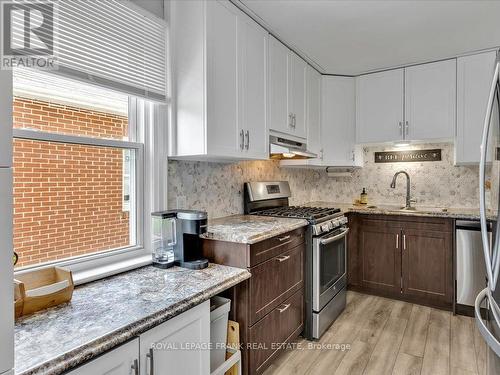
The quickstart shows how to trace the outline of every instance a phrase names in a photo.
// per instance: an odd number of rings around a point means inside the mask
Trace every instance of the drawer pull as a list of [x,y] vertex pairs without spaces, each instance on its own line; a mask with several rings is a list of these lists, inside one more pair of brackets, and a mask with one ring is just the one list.
[[291,305],[290,303],[288,304],[284,304],[284,307],[280,308],[278,308],[278,311],[281,313],[285,312]]
[[289,255],[286,256],[280,256],[276,258],[279,262],[283,262],[291,258],[290,257]]
[[292,237],[289,235],[286,236],[278,238],[278,241],[282,242],[290,239]]

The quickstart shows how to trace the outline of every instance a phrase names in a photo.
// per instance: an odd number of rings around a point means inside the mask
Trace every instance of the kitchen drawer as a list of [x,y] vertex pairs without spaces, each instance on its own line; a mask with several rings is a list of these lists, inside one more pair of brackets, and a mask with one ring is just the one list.
[[304,300],[303,289],[301,289],[274,309],[259,322],[249,329],[249,342],[251,346],[249,355],[250,359],[250,363],[249,374],[262,373],[269,364],[273,357],[278,354],[280,348],[279,344],[287,342],[293,339],[302,331],[304,318],[304,307],[303,302]]
[[252,267],[269,259],[281,254],[298,245],[305,242],[304,228],[299,228],[297,229],[272,238],[250,245],[250,254],[248,267]]
[[451,232],[453,228],[453,219],[445,218],[410,216],[392,215],[361,215],[361,227],[378,226],[382,221],[384,226],[389,227],[395,227],[427,231],[434,231]]
[[254,324],[275,308],[303,285],[303,266],[304,244],[301,244],[286,252],[268,260],[250,269],[252,276],[249,280],[250,310],[250,326]]

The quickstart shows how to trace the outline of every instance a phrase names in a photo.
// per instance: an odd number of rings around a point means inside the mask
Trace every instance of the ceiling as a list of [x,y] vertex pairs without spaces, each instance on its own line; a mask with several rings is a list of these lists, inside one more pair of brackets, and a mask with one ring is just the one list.
[[500,46],[500,1],[470,0],[423,0],[417,1],[403,0],[238,0],[261,19],[268,29],[298,52],[323,73],[353,75],[375,70],[452,57],[469,52]]

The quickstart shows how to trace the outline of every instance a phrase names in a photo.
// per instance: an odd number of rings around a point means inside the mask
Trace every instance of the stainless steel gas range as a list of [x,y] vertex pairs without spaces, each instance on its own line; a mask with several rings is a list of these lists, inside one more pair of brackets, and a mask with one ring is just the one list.
[[289,206],[289,200],[291,193],[288,182],[284,181],[277,182],[249,182],[244,185],[244,209],[246,214],[307,219],[309,223],[306,234],[305,285],[305,301],[306,315],[304,337],[308,339],[319,339],[332,323],[344,309],[346,304],[346,237],[349,230],[346,226],[347,220],[340,209],[323,207],[295,206]]

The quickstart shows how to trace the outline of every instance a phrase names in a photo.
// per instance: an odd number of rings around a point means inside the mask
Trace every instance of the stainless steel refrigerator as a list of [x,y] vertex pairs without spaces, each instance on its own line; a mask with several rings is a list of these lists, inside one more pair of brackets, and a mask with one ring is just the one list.
[[[498,215],[500,204],[500,128],[499,124],[500,85],[499,76],[500,56],[497,52],[497,57],[490,89],[487,107],[485,116],[480,150],[481,154],[479,188],[480,197],[481,235],[488,283],[486,288],[479,293],[475,302],[475,317],[478,328],[488,347],[487,362],[487,375],[500,374],[500,276],[500,219]],[[493,241],[490,242],[487,224],[489,218],[493,224]],[[490,199],[487,199],[487,186],[486,181],[488,173],[491,184],[491,190]],[[487,312],[485,318],[481,314],[481,307],[485,307]]]

